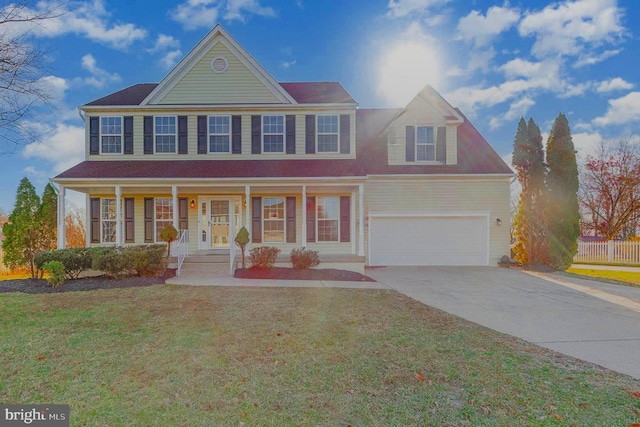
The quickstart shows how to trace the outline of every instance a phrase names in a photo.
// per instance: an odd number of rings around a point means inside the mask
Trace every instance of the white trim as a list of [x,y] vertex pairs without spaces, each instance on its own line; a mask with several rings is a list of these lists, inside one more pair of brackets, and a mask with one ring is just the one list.
[[[228,114],[211,114],[207,116],[207,154],[231,154],[232,150],[232,116]],[[219,133],[210,133],[211,124],[210,123],[210,119],[213,117],[226,117],[228,120],[228,129],[229,129],[227,134]],[[224,136],[224,135],[228,136],[228,151],[211,151],[211,136]]]
[[[235,203],[239,198],[234,195],[200,195],[198,198],[198,228],[197,232],[198,240],[197,246],[198,250],[220,250],[224,251],[232,249],[235,236],[234,232],[235,214]],[[209,224],[211,216],[211,201],[226,201],[228,204],[229,234],[227,237],[227,246],[213,246],[211,239],[211,224]],[[206,238],[204,242],[202,240],[202,233],[204,226],[202,222],[203,217],[202,208],[205,202],[205,212],[207,223],[206,234]],[[239,213],[241,218],[241,208]]]
[[[124,152],[124,116],[120,115],[106,115],[102,116],[99,116],[99,154],[102,155],[102,154],[106,155],[123,154]],[[102,120],[106,118],[120,118],[120,134],[107,134],[103,135],[102,128]],[[103,152],[103,144],[102,140],[103,136],[120,136],[120,152]]]
[[173,216],[173,225],[176,230],[179,230],[179,214],[177,214],[178,208],[179,208],[178,195],[178,190],[176,185],[172,186],[172,195],[173,211],[174,209]]
[[302,185],[301,194],[302,192],[302,245],[304,248],[307,244],[307,237],[308,239],[307,230],[307,200],[306,185]]
[[365,220],[364,203],[364,184],[359,184],[358,188],[359,196],[359,207],[360,213],[359,218],[360,222],[359,227],[359,241],[358,256],[364,256],[364,224]]
[[[340,134],[340,114],[330,114],[326,113],[324,114],[315,114],[316,121],[315,126],[315,145],[316,153],[333,154],[340,153]],[[336,151],[319,151],[319,137],[321,134],[319,130],[319,117],[336,117],[337,121],[337,131],[335,134],[337,137]],[[332,135],[335,133],[331,132],[332,133],[323,132],[322,135]]]
[[139,105],[146,105],[156,103],[163,99],[192,68],[208,53],[220,42],[242,63],[252,72],[279,101],[285,104],[298,104],[257,61],[241,46],[230,35],[219,23],[172,69],[172,70]]
[[[164,155],[170,155],[178,153],[178,115],[173,115],[168,114],[166,115],[153,115],[153,125],[152,129],[153,135],[153,154]],[[157,152],[157,136],[171,136],[171,134],[158,134],[156,131],[156,119],[159,118],[174,118],[175,122],[175,133],[173,134],[174,138],[174,152]]]
[[57,249],[64,249],[66,246],[66,228],[65,215],[66,217],[65,208],[65,199],[66,191],[64,186],[60,185],[58,189],[57,214]]
[[91,247],[91,212],[90,207],[91,201],[91,197],[89,193],[86,193],[85,196],[85,247]]
[[[151,184],[155,182],[182,183],[185,185],[200,187],[229,187],[229,183],[236,183],[239,187],[244,186],[246,182],[261,181],[250,186],[258,187],[263,186],[267,187],[272,186],[274,182],[290,183],[309,182],[321,182],[323,186],[334,186],[357,185],[364,181],[364,177],[322,177],[312,178],[298,177],[286,178],[278,177],[274,178],[266,177],[251,177],[249,178],[112,178],[102,181],[102,178],[92,178],[82,179],[81,183],[72,184],[79,178],[55,178],[51,180],[56,183],[66,183],[67,188],[73,186],[77,188],[90,187],[95,185],[108,186],[114,186],[114,183],[123,182],[130,185],[123,185],[123,187],[136,187],[140,185],[160,187],[168,186],[165,184]],[[336,181],[340,181],[344,180],[344,182],[324,182],[327,180]],[[142,184],[130,184],[133,182],[139,182]],[[273,183],[270,184],[264,183],[265,181]],[[356,180],[353,178],[361,178]]]
[[[432,104],[442,112],[444,116],[452,116],[455,118],[453,120],[449,119],[444,122],[447,124],[461,124],[465,122],[461,114],[456,111],[451,104],[447,101],[430,85],[426,85],[407,105],[408,106],[412,104],[416,98],[422,97],[425,95],[431,98],[435,98]],[[445,114],[447,112],[450,114]]]
[[116,246],[121,246],[124,241],[123,237],[122,216],[122,192],[120,186],[115,186],[116,208]]
[[353,114],[359,103],[311,103],[290,105],[286,104],[249,104],[183,104],[177,105],[173,104],[135,105],[107,105],[103,106],[87,105],[79,107],[79,110],[83,111],[89,114],[97,114],[100,112],[114,110],[119,112],[123,111],[148,112],[151,114],[155,111],[169,110],[188,113],[191,112],[202,112],[205,107],[209,112],[213,110],[222,111],[245,112],[254,112],[260,110],[294,111],[301,115],[306,114],[304,111],[309,111],[309,113],[320,111],[333,112],[337,110],[345,111],[342,114]]

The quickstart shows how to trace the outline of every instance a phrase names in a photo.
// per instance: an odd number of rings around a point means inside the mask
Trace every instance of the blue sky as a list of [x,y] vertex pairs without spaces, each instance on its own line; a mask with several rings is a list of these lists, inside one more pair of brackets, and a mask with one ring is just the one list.
[[[30,42],[47,51],[47,72],[40,81],[55,96],[51,108],[38,110],[28,125],[42,134],[39,141],[17,148],[15,153],[0,156],[0,210],[11,212],[19,179],[26,175],[41,192],[48,179],[84,159],[84,126],[76,107],[135,83],[158,82],[217,23],[221,23],[239,43],[279,81],[339,81],[362,108],[403,107],[424,85],[431,84],[454,106],[459,107],[504,158],[509,159],[519,116],[533,117],[546,135],[559,111],[568,115],[575,144],[582,158],[601,139],[637,138],[640,133],[640,4],[635,0],[531,0],[523,1],[465,0],[354,0],[339,2],[308,0],[195,0],[139,2],[116,0],[68,1],[62,7],[66,13],[29,30]],[[71,201],[81,202],[83,198],[72,196]]]

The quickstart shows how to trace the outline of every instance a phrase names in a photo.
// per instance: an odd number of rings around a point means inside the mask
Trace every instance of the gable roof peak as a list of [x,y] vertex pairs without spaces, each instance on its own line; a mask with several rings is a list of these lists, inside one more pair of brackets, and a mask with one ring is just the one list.
[[199,61],[220,42],[231,51],[233,55],[245,65],[249,70],[274,96],[281,104],[297,104],[296,100],[283,88],[278,83],[272,75],[261,65],[227,32],[221,24],[217,23],[176,65],[160,82],[154,90],[142,101],[141,105],[157,104]]
[[456,123],[460,124],[464,122],[464,120],[457,109],[455,108],[436,91],[431,85],[427,84],[407,105],[404,109],[408,109],[414,102],[418,102],[424,100],[439,108],[447,118],[449,123]]

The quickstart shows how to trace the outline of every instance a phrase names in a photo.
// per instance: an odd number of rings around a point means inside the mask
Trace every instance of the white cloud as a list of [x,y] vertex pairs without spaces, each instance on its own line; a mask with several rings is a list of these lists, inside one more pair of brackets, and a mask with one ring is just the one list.
[[180,41],[169,35],[160,34],[156,40],[155,44],[153,48],[148,50],[151,52],[163,51],[172,49],[176,49],[180,48]]
[[45,90],[49,94],[52,103],[57,104],[62,103],[66,95],[66,91],[69,87],[67,80],[56,76],[46,76],[39,79],[37,84]]
[[572,133],[572,140],[574,144],[575,149],[579,158],[584,159],[587,155],[594,154],[596,149],[600,143],[602,137],[600,133],[596,132],[584,132],[580,133]]
[[296,64],[296,60],[295,59],[291,61],[283,61],[280,65],[280,67],[284,69],[288,69],[295,65]]
[[146,37],[146,31],[130,23],[120,23],[112,24],[108,22],[110,16],[104,5],[102,0],[95,0],[91,2],[71,2],[64,6],[57,6],[49,2],[39,2],[34,13],[51,7],[61,14],[53,18],[33,23],[20,23],[21,30],[28,29],[30,34],[42,37],[56,37],[64,34],[71,33],[79,35],[93,41],[105,44],[118,49],[126,49],[134,42]]
[[567,0],[550,4],[541,11],[527,12],[519,27],[519,31],[522,36],[532,36],[536,38],[532,51],[535,56],[542,57],[556,54],[573,55],[579,55],[588,45],[599,46],[606,42],[613,42],[624,34],[624,29],[621,24],[622,11],[617,6],[617,0],[580,0],[572,1]]
[[22,153],[25,158],[38,158],[51,163],[54,173],[59,173],[84,160],[84,145],[85,131],[84,127],[75,126],[63,124],[59,124],[43,133],[40,141],[29,144],[25,147]]
[[616,99],[612,99],[608,101],[609,107],[605,115],[598,117],[593,120],[594,124],[601,126],[623,124],[640,120],[640,92],[631,92],[623,97]]
[[83,83],[98,88],[102,88],[111,83],[116,83],[122,81],[121,77],[116,73],[110,73],[98,67],[95,59],[91,54],[87,54],[82,57],[82,68],[91,73],[92,76],[81,79]]
[[146,50],[151,53],[159,53],[162,55],[158,62],[165,68],[168,69],[172,68],[182,56],[182,52],[180,49],[180,41],[168,35],[160,34],[157,39],[153,48]]
[[170,14],[175,21],[183,25],[184,29],[191,30],[203,27],[208,28],[213,27],[221,15],[225,20],[230,21],[237,20],[241,22],[245,22],[248,15],[252,14],[261,16],[270,17],[276,16],[275,11],[270,7],[261,6],[258,0],[228,0],[224,1],[210,0],[187,0],[186,2],[179,5]]
[[529,97],[525,97],[512,103],[508,112],[503,114],[499,116],[495,116],[491,119],[489,124],[491,129],[495,129],[502,126],[507,122],[513,122],[517,117],[525,116],[529,109],[534,105],[535,105],[535,101]]
[[567,98],[584,95],[585,93],[593,87],[593,83],[589,81],[588,82],[580,83],[574,85],[572,84],[566,84],[564,92],[559,94],[559,98]]
[[622,52],[622,49],[616,49],[614,50],[606,50],[601,53],[597,54],[591,54],[593,53],[579,55],[580,56],[574,65],[573,64],[574,68],[579,68],[584,66],[593,65],[597,63],[602,62],[610,57],[614,56]]
[[394,18],[399,18],[416,13],[421,14],[427,12],[430,8],[448,3],[451,0],[389,0],[388,6],[389,10],[387,15]]
[[486,46],[496,36],[512,27],[520,18],[520,14],[518,10],[505,7],[500,7],[494,6],[488,9],[486,16],[484,16],[479,12],[474,10],[466,16],[460,19],[457,28],[461,38],[465,40],[473,41],[477,47]]
[[634,85],[628,82],[621,78],[618,77],[601,82],[596,88],[596,92],[602,93],[614,91],[619,90],[628,90],[634,87]]

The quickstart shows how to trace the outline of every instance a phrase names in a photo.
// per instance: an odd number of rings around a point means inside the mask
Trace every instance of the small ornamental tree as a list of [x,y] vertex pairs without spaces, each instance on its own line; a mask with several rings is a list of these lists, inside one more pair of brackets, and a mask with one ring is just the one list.
[[167,257],[170,257],[171,243],[177,239],[179,234],[175,227],[171,223],[162,230],[159,236],[161,240],[167,242],[168,247],[167,250]]
[[245,251],[246,247],[250,241],[250,236],[246,228],[242,227],[238,232],[234,240],[235,244],[240,248],[241,252],[242,268],[245,269]]

